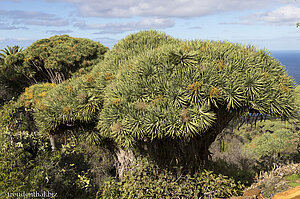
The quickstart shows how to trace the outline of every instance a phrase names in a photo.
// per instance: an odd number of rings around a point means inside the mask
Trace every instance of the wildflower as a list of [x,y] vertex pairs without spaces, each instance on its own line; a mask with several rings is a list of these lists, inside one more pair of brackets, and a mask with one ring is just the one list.
[[220,90],[218,88],[212,87],[209,89],[209,94],[211,98],[219,98],[220,96]]
[[114,75],[111,73],[105,73],[105,80],[109,81],[110,80],[114,79]]
[[88,74],[86,77],[86,82],[93,82],[94,79],[92,75]]
[[200,83],[197,81],[195,82],[191,83],[193,84],[188,85],[187,90],[191,92],[198,92],[199,93],[201,89],[202,85],[202,83]]
[[63,111],[62,109],[63,113],[69,113],[71,109],[69,106],[63,107]]
[[219,63],[218,61],[217,65],[219,69],[219,70],[223,70],[225,67],[225,65],[224,60],[219,60]]
[[46,92],[42,92],[37,95],[40,97],[45,97],[46,96]]
[[73,87],[71,85],[67,85],[66,87],[66,91],[69,93],[71,93],[73,91]]
[[112,101],[112,103],[118,106],[120,104],[121,100],[122,99],[116,99]]

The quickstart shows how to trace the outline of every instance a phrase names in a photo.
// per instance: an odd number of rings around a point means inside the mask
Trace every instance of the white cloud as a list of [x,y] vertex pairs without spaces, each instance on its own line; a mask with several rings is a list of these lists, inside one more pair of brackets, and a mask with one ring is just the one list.
[[7,46],[12,46],[17,45],[21,47],[27,47],[32,44],[35,40],[34,39],[24,38],[13,38],[3,37],[1,38],[0,36],[0,49],[2,49],[6,47]]
[[295,25],[295,24],[300,18],[300,8],[292,5],[288,5],[279,8],[275,10],[264,14],[258,17],[259,18],[263,21],[267,22],[268,23],[274,23],[287,24],[291,24]]
[[79,22],[75,24],[75,26],[81,29],[92,29],[101,31],[95,34],[104,34],[108,33],[113,34],[123,33],[124,32],[137,30],[152,29],[159,29],[168,28],[174,26],[174,21],[169,19],[161,18],[145,18],[140,21],[129,22],[123,23],[118,23],[98,24],[87,24],[84,22]]
[[59,35],[71,33],[74,31],[71,30],[49,30],[45,32],[48,33],[52,35]]
[[226,22],[220,24],[242,24],[246,25],[255,24],[265,24],[286,25],[291,25],[295,26],[296,22],[300,21],[300,7],[295,6],[290,4],[291,5],[286,5],[271,11],[265,12],[256,13],[252,13],[246,16],[240,17],[239,21],[233,22]]
[[0,22],[0,30],[9,30],[24,29],[28,29],[25,27],[19,27],[11,25],[7,23],[4,23]]
[[275,3],[292,3],[296,1],[292,0],[207,0],[205,1],[195,0],[124,0],[53,0],[47,0],[50,1],[61,1],[73,3],[77,6],[78,12],[81,16],[90,17],[130,17],[134,16],[153,17],[196,17],[219,13],[229,11],[238,11],[254,9],[258,9],[267,7]]
[[118,40],[113,38],[107,37],[99,37],[101,38],[96,38],[92,40],[97,41],[110,48],[112,48],[118,41]]
[[12,20],[12,24],[20,24],[29,25],[48,26],[65,26],[69,23],[65,20],[56,16],[55,14],[50,14],[42,12],[28,12],[20,10],[12,10],[10,11],[0,10],[0,16],[1,16],[7,19]]

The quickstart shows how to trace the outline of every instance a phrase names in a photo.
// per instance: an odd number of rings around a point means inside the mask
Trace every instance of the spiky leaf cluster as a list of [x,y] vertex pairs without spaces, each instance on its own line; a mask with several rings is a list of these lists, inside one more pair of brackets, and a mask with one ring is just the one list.
[[76,122],[91,123],[95,122],[97,114],[102,107],[103,99],[102,94],[103,84],[95,85],[95,80],[99,74],[94,74],[90,73],[82,76],[70,79],[62,83],[57,85],[54,89],[50,90],[44,98],[40,102],[45,107],[36,109],[34,114],[37,124],[41,131],[48,132],[54,132],[63,125],[76,125]]
[[134,146],[137,141],[144,141],[165,138],[192,138],[200,135],[204,140],[211,134],[218,134],[232,118],[247,113],[256,112],[261,115],[276,115],[290,117],[293,112],[292,96],[293,82],[287,75],[283,66],[266,52],[258,50],[251,46],[244,46],[227,42],[199,41],[181,41],[154,31],[143,31],[129,36],[122,40],[109,52],[105,55],[105,59],[93,68],[92,72],[72,79],[61,84],[49,92],[43,103],[47,104],[47,109],[36,113],[35,118],[41,128],[46,131],[55,131],[60,125],[80,121],[91,123],[98,122],[99,135],[113,139],[118,144],[124,147]]
[[[262,115],[267,114],[291,117],[293,111],[291,90],[293,89],[293,82],[287,75],[283,66],[266,52],[258,50],[251,46],[243,46],[226,42],[200,41],[178,41],[154,32],[142,32],[129,36],[122,40],[110,54],[112,56],[123,47],[128,56],[119,62],[115,61],[112,65],[103,66],[102,70],[109,71],[116,77],[106,86],[104,105],[99,117],[98,127],[102,135],[112,138],[120,145],[126,147],[133,146],[137,140],[150,140],[168,137],[177,138],[208,134],[210,129],[215,129],[218,124],[214,122],[224,117],[224,121],[235,116],[249,112],[256,112]],[[151,46],[145,48],[144,43],[133,42],[146,35],[151,39],[160,38],[160,41],[155,43],[155,47]],[[110,61],[116,57],[109,57]],[[130,57],[130,52],[134,53]]]
[[14,71],[15,73],[26,77],[30,83],[45,82],[59,83],[71,77],[72,73],[81,68],[87,68],[97,63],[103,59],[103,55],[109,49],[98,42],[95,42],[88,39],[74,38],[67,35],[63,35],[59,36],[54,36],[46,39],[42,39],[37,41],[20,53],[16,54],[16,56],[11,56],[6,59],[6,70]]

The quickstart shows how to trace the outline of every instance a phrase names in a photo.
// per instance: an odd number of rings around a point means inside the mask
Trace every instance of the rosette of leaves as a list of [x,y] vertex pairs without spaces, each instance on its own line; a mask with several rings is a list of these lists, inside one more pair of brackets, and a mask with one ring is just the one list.
[[38,127],[42,132],[47,132],[53,134],[58,134],[65,130],[77,128],[82,126],[86,131],[93,128],[94,124],[97,120],[97,115],[99,111],[102,107],[103,96],[102,95],[103,85],[101,84],[95,85],[95,80],[99,74],[90,73],[82,76],[72,78],[58,85],[53,89],[48,92],[45,98],[40,102],[44,107],[38,107],[34,113],[34,117]]
[[[186,147],[197,154],[193,156],[203,160],[208,154],[208,148],[215,138],[228,124],[231,120],[245,114],[270,115],[289,117],[293,115],[293,94],[294,82],[287,74],[283,66],[266,52],[262,50],[258,50],[251,46],[245,46],[219,41],[184,41],[172,40],[158,33],[148,32],[142,32],[127,37],[120,41],[120,47],[116,46],[108,56],[107,60],[116,60],[112,63],[103,61],[102,71],[111,72],[115,78],[109,82],[105,89],[104,105],[99,117],[98,127],[102,135],[112,139],[121,146],[127,148],[136,146],[139,142],[172,139],[180,142],[184,140],[188,143]],[[139,42],[139,36],[147,35],[149,40],[158,37],[164,37],[157,46],[144,47],[144,43],[135,42],[135,38]],[[126,56],[123,61],[118,62],[114,57],[119,50]],[[131,43],[126,46],[129,38]]]
[[38,82],[49,82],[57,84],[71,77],[73,73],[82,68],[90,68],[104,58],[104,54],[108,51],[108,48],[97,42],[88,39],[74,38],[67,35],[62,35],[60,36],[54,36],[46,39],[42,39],[35,42],[21,53],[17,53],[16,56],[11,56],[6,59],[6,66],[11,71],[18,75],[18,79],[25,77],[30,85]]

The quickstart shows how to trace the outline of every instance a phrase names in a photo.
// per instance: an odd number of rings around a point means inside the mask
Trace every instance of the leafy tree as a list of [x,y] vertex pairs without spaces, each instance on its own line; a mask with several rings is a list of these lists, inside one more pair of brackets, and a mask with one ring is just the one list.
[[8,46],[5,48],[0,50],[0,105],[12,98],[15,95],[13,91],[13,85],[9,85],[9,84],[2,75],[1,75],[5,67],[4,66],[6,62],[6,59],[7,57],[16,55],[17,53],[22,51],[23,48],[21,48],[18,46],[14,46],[12,47]]
[[103,59],[103,55],[108,50],[103,45],[97,42],[86,39],[74,38],[67,35],[63,35],[61,36],[54,36],[46,39],[42,39],[35,42],[23,51],[12,56],[6,56],[6,62],[2,70],[3,75],[9,80],[15,82],[20,81],[29,85],[39,82],[49,82],[58,84],[71,77],[72,73],[81,68],[87,68],[92,66]]
[[3,53],[0,53],[0,58],[2,65],[5,61],[6,57],[8,57],[10,55],[15,55],[17,53],[22,51],[24,49],[19,47],[20,46],[14,46],[12,47],[8,46],[5,48],[0,50]]
[[[150,143],[150,147],[162,149],[170,143],[170,149],[164,157],[169,161],[168,156],[172,156],[172,151],[181,151],[179,157],[185,157],[188,152],[197,160],[205,160],[209,154],[208,147],[229,123],[233,119],[246,114],[270,115],[288,117],[293,115],[292,96],[293,83],[281,64],[264,51],[256,49],[250,46],[242,46],[226,42],[198,41],[191,41],[179,42],[175,39],[171,42],[161,38],[163,44],[145,49],[142,43],[135,42],[141,37],[146,41],[146,34],[149,38],[156,37],[153,33],[143,32],[131,35],[119,42],[118,47],[128,52],[138,51],[137,55],[130,57],[126,62],[115,66],[118,70],[111,69],[114,78],[106,88],[104,105],[99,117],[98,127],[102,135],[110,138],[123,147],[130,147],[137,146],[141,143]],[[190,166],[192,160],[184,158],[185,164]],[[157,38],[161,35],[157,33]]]
[[[91,105],[92,110],[97,110],[99,118],[90,120],[97,123],[98,132],[101,137],[111,139],[120,147],[128,149],[136,149],[140,152],[149,154],[166,164],[183,164],[188,167],[196,167],[208,158],[210,145],[228,124],[232,120],[247,114],[264,116],[269,115],[284,117],[291,117],[293,113],[293,81],[287,74],[284,67],[266,52],[262,50],[258,50],[251,46],[245,46],[219,41],[181,41],[154,31],[143,31],[129,36],[122,40],[106,55],[105,60],[84,77],[90,81],[90,88],[100,88],[90,92],[90,99],[98,99],[100,104]],[[59,107],[68,107],[65,111],[55,112],[51,109],[40,111],[35,115],[39,126],[56,131],[57,121],[62,124],[69,121],[76,121],[75,116],[79,106],[68,97],[62,97]],[[51,97],[43,103],[51,104]],[[49,118],[68,118],[66,119],[54,119],[49,123]],[[85,102],[79,107],[84,107]],[[79,80],[72,80],[79,83]]]

